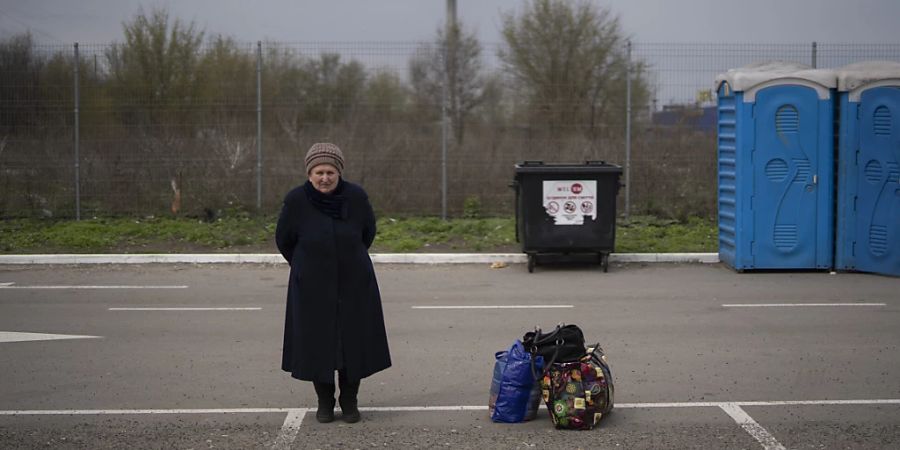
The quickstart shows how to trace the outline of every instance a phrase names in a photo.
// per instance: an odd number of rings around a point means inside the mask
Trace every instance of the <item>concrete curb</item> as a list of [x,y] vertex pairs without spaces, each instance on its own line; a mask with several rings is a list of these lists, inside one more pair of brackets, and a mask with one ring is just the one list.
[[[282,264],[284,261],[280,254],[41,254],[32,255],[0,255],[0,265],[78,264],[113,264],[184,263],[199,264],[232,263]],[[472,264],[501,262],[508,263],[527,263],[526,254],[454,253],[379,253],[371,255],[373,262],[379,264]],[[683,263],[719,263],[718,254],[714,253],[612,253],[609,262]]]

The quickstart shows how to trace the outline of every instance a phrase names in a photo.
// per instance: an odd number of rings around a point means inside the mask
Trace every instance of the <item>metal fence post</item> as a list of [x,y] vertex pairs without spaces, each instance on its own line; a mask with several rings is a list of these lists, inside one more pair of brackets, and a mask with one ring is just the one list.
[[631,62],[632,44],[630,40],[626,40],[627,51],[626,68],[626,125],[625,148],[626,153],[625,160],[625,218],[627,221],[630,217],[630,195],[631,179],[630,175],[631,157],[631,127],[632,113]]
[[447,155],[448,121],[447,113],[448,93],[447,54],[447,45],[445,41],[442,51],[444,65],[442,85],[442,103],[441,107],[442,121],[441,120],[442,140],[441,173],[441,214],[442,220],[447,220]]
[[[447,180],[447,167],[449,123],[448,113],[450,98],[456,95],[456,38],[456,15],[457,5],[456,0],[446,0],[446,21],[443,46],[443,63],[442,114],[442,211],[442,220],[447,220],[447,199],[448,195]],[[449,89],[455,89],[452,94]]]
[[812,44],[811,65],[814,68],[818,67],[817,66],[817,42],[813,40]]
[[80,221],[81,216],[80,199],[80,178],[79,133],[79,108],[80,102],[79,73],[80,69],[79,52],[79,45],[76,41],[74,44],[74,160],[75,182],[75,204],[76,220]]
[[262,67],[262,62],[261,41],[257,41],[257,100],[257,194],[256,203],[257,211],[261,211],[262,177],[262,94],[261,89]]

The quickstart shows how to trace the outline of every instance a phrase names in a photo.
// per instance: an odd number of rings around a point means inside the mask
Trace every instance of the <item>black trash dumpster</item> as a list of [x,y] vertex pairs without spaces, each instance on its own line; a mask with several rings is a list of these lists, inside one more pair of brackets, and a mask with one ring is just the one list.
[[532,273],[540,255],[596,254],[604,272],[608,271],[608,256],[615,248],[616,199],[620,186],[622,167],[600,161],[587,161],[581,164],[546,163],[539,161],[526,161],[515,165],[515,178],[512,186],[516,192],[516,236],[528,258],[528,270]]

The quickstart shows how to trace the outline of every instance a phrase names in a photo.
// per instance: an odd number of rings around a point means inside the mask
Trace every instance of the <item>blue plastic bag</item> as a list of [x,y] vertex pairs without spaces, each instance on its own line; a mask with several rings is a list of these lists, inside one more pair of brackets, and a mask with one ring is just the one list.
[[[533,376],[531,354],[525,351],[521,341],[516,340],[509,350],[496,353],[490,400],[491,420],[495,422],[516,423],[533,418],[536,413],[537,408],[540,398],[533,392],[537,386]],[[543,362],[542,357],[537,357],[534,368],[539,374],[542,370]]]

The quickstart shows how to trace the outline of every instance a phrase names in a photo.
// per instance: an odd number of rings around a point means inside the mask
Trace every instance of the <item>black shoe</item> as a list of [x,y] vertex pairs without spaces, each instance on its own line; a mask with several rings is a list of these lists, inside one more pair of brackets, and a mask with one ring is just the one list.
[[327,423],[331,422],[335,419],[334,412],[335,401],[334,397],[335,391],[335,385],[333,384],[317,382],[313,382],[317,396],[318,404],[318,408],[316,414],[317,421],[321,423]]
[[335,420],[334,409],[335,403],[333,399],[329,402],[324,402],[320,401],[318,404],[318,408],[316,412],[316,418],[319,423],[329,423]]
[[342,419],[347,423],[355,423],[360,421],[360,413],[357,406],[358,402],[357,396],[359,391],[360,381],[350,382],[346,379],[346,373],[340,370],[339,374],[340,394],[338,399],[342,412]]
[[342,417],[343,421],[347,423],[355,423],[360,421],[361,417],[356,400],[351,402],[346,402],[349,404],[341,403]]

